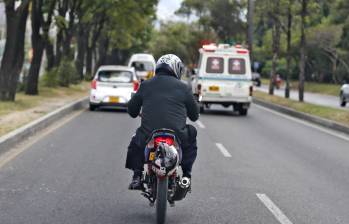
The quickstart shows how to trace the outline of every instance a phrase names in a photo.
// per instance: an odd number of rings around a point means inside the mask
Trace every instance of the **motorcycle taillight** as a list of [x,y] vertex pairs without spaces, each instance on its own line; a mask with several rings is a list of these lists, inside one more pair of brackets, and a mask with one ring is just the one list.
[[172,137],[164,136],[158,136],[160,137],[155,137],[154,140],[154,146],[157,147],[161,142],[166,143],[169,145],[173,145],[174,143],[174,139]]

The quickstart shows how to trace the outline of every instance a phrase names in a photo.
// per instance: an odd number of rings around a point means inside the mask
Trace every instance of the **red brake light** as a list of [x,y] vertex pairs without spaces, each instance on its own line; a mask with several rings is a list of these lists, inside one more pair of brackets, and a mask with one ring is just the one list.
[[161,142],[166,143],[169,145],[173,145],[174,141],[175,140],[171,137],[165,137],[161,136],[159,137],[155,137],[154,140],[154,144],[156,148]]
[[97,85],[97,80],[95,79],[93,79],[91,83],[91,87],[92,89],[96,89]]
[[133,90],[136,91],[138,90],[139,86],[139,82],[137,81],[133,81]]

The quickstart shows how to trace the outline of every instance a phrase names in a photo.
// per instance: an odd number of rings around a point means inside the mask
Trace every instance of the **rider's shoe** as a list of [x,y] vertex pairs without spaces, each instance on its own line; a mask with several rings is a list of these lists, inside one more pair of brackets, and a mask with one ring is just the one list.
[[141,175],[139,173],[135,173],[132,178],[132,180],[130,184],[129,183],[129,188],[127,189],[132,190],[141,190],[143,189],[143,185],[141,179]]

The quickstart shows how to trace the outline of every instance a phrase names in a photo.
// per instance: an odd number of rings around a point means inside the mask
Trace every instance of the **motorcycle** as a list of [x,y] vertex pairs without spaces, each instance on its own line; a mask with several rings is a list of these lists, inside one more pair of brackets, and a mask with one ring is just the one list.
[[190,179],[186,177],[182,177],[178,174],[178,170],[182,157],[182,153],[179,142],[176,137],[174,131],[167,129],[160,129],[154,131],[149,139],[145,148],[145,171],[142,178],[142,183],[143,187],[142,191],[142,195],[149,200],[151,208],[156,204],[156,224],[164,224],[166,220],[167,202],[173,207],[175,206],[175,201],[183,200],[189,191],[190,193]]

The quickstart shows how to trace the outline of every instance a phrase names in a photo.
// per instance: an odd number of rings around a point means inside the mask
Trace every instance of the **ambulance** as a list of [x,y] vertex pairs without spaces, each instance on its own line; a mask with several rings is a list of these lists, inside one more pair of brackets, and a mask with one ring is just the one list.
[[239,45],[233,46],[226,44],[219,44],[218,46],[214,44],[205,45],[199,50],[200,54],[198,65],[197,73],[192,76],[192,82],[191,80],[193,94],[198,99],[200,106],[200,111],[203,112],[213,104],[218,104],[224,107],[232,106],[234,111],[238,112],[242,116],[246,116],[252,100],[253,85],[250,59],[248,50]]

